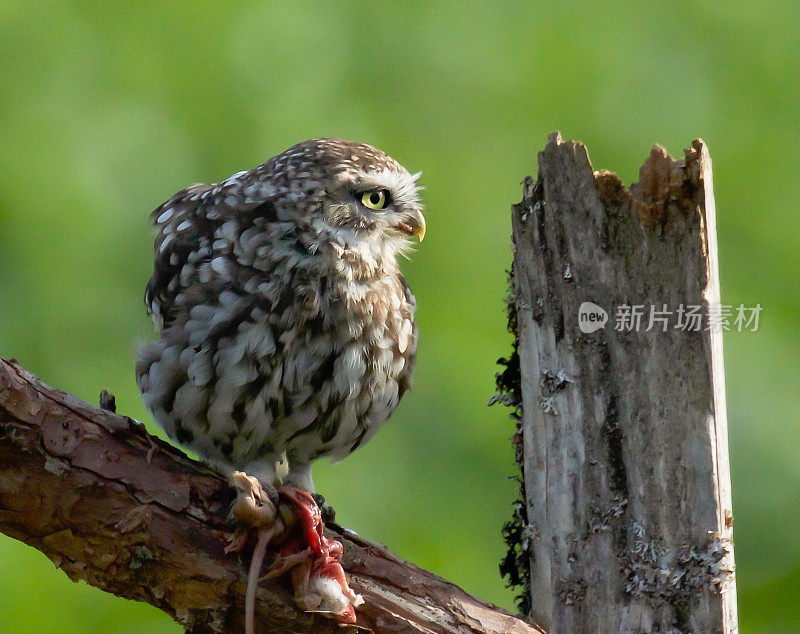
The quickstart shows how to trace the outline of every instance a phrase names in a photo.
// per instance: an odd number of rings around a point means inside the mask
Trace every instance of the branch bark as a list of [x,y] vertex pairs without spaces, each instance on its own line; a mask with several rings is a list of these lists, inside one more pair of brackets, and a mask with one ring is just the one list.
[[[226,517],[234,492],[221,476],[150,434],[134,420],[97,408],[71,395],[50,388],[15,363],[0,359],[0,531],[39,549],[74,581],[81,579],[98,588],[126,598],[147,602],[167,612],[190,632],[242,632],[246,573],[238,557],[223,554],[223,535],[231,529]],[[330,536],[344,543],[344,565],[355,591],[362,594],[367,604],[357,610],[358,626],[380,632],[459,633],[467,632],[529,634],[541,631],[494,606],[478,600],[452,584],[393,555],[384,547],[328,526]],[[324,617],[300,612],[294,607],[287,584],[277,580],[260,584],[256,617],[258,632],[342,632],[342,628]]]
[[[719,301],[715,215],[709,151],[701,140],[696,140],[681,161],[672,159],[657,145],[640,171],[640,182],[627,191],[613,172],[593,171],[585,146],[553,134],[539,157],[539,181],[526,180],[523,200],[512,212],[515,252],[513,278],[521,381],[523,446],[532,616],[551,632],[638,631],[729,632],[737,631],[731,508],[721,331],[707,328],[706,316]],[[611,321],[591,332],[579,325],[579,312],[584,301],[604,309]],[[675,328],[679,307],[701,306],[704,319],[701,330]],[[642,306],[642,327],[617,329],[614,314],[620,306]],[[646,332],[651,309],[672,311],[666,330],[659,321]]]

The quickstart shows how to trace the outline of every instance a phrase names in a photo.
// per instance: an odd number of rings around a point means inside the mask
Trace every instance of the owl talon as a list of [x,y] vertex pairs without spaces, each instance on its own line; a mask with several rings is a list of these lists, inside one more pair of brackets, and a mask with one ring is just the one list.
[[322,520],[325,525],[331,524],[336,522],[336,513],[333,507],[327,504],[324,496],[318,493],[314,493],[312,496],[320,510]]

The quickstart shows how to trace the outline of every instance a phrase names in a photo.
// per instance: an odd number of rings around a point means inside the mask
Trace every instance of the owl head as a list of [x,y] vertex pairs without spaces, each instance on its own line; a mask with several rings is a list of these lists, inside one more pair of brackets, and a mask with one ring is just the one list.
[[410,238],[424,239],[426,226],[416,182],[421,174],[411,174],[399,163],[378,149],[369,145],[332,138],[310,140],[293,146],[267,163],[275,181],[285,193],[280,198],[285,212],[310,225],[318,234],[343,245],[370,244],[396,252],[408,249]]

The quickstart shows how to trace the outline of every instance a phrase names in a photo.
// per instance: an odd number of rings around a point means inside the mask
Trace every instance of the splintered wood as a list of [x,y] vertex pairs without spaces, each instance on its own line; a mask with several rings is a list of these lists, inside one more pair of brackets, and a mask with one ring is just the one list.
[[719,303],[715,214],[709,153],[702,140],[695,140],[682,161],[673,159],[657,145],[640,170],[640,182],[626,190],[614,173],[593,170],[585,146],[555,134],[540,154],[538,180],[526,179],[523,202],[513,208],[513,307],[516,311],[521,379],[523,454],[532,617],[551,633],[631,631],[731,632],[737,630],[731,507],[721,330],[715,317]]

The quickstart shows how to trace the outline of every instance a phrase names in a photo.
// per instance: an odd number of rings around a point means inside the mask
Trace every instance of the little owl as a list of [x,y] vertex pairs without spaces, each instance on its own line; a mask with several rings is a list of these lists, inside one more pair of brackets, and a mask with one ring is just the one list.
[[414,297],[396,262],[410,247],[410,237],[424,237],[425,224],[415,176],[383,152],[369,145],[328,138],[302,142],[250,171],[242,171],[215,185],[194,185],[172,196],[152,213],[157,230],[154,270],[144,297],[161,337],[140,350],[135,376],[149,411],[172,439],[193,450],[225,474],[243,470],[267,486],[280,482],[314,492],[310,465],[319,458],[342,459],[371,438],[392,413],[409,385],[417,346]]

